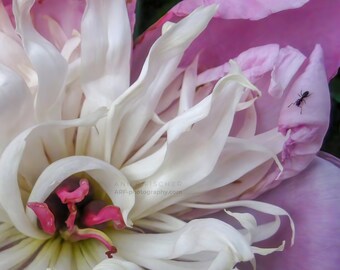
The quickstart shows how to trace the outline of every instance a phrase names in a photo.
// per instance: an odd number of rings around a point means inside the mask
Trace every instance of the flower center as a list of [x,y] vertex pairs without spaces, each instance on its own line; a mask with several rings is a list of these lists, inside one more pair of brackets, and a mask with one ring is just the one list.
[[109,205],[102,200],[98,200],[94,199],[93,191],[88,180],[85,178],[78,179],[74,178],[68,178],[59,185],[49,197],[43,202],[28,202],[27,206],[33,210],[37,217],[42,230],[48,234],[53,235],[58,231],[61,237],[72,242],[88,239],[95,239],[101,242],[109,250],[105,253],[110,259],[117,251],[111,240],[102,230],[111,224],[115,229],[120,230],[126,227],[119,207],[113,205]]

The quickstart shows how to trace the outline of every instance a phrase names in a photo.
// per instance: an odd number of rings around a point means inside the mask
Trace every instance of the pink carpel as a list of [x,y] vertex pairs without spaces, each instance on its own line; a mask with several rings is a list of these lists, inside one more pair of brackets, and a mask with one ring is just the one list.
[[56,232],[55,219],[55,218],[53,214],[46,203],[33,202],[29,202],[28,201],[27,206],[33,210],[37,217],[44,232],[48,234],[52,235]]
[[114,225],[115,229],[120,230],[125,228],[126,227],[120,208],[112,205],[107,205],[103,207],[98,209],[100,202],[96,201],[93,201],[87,206],[83,215],[83,217],[82,221],[84,225],[88,227],[92,227],[96,225],[102,224],[109,221],[112,221]]
[[59,187],[56,191],[57,196],[60,198],[61,202],[65,204],[72,203],[78,203],[80,202],[88,195],[90,187],[87,179],[83,178],[84,179],[81,179],[79,183],[79,187],[74,190],[70,191],[71,187],[71,185],[66,185]]

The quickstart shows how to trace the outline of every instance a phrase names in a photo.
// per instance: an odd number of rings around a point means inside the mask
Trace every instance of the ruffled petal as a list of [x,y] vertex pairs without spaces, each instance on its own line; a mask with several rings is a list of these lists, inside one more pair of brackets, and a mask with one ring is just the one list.
[[[130,83],[130,59],[132,39],[126,5],[124,0],[110,1],[101,0],[97,1],[89,1],[83,17],[81,28],[81,72],[82,86],[86,97],[84,107],[91,112],[99,107],[108,106],[127,89]],[[101,39],[94,38],[95,36]]]
[[67,64],[65,60],[53,45],[41,36],[34,28],[29,13],[34,1],[24,1],[18,0],[14,2],[14,12],[17,26],[17,30],[20,34],[23,41],[23,45],[32,64],[37,73],[39,82],[39,88],[35,103],[36,116],[38,120],[49,119],[59,120],[61,117],[61,112],[60,99],[63,94],[66,74],[67,72]]
[[234,0],[225,1],[223,0],[185,0],[180,3],[172,9],[172,12],[178,16],[184,16],[190,13],[199,6],[213,4],[218,4],[219,6],[218,12],[215,15],[216,18],[229,19],[245,19],[256,20],[261,19],[275,13],[285,10],[293,9],[298,8],[302,6],[310,0],[297,0],[279,1],[257,0],[252,0],[245,2]]
[[2,123],[0,126],[0,154],[3,150],[12,139],[22,131],[34,123],[33,97],[22,78],[17,75],[14,71],[0,64],[0,122]]
[[[316,46],[307,63],[304,70],[298,73],[298,75],[285,99],[281,108],[278,125],[280,132],[284,134],[288,134],[288,138],[285,143],[281,156],[284,169],[281,173],[277,168],[273,169],[265,176],[260,185],[253,187],[252,191],[246,194],[244,198],[254,198],[266,190],[279,184],[280,181],[273,180],[283,180],[296,175],[307,167],[310,162],[314,159],[321,146],[329,124],[330,103],[328,85],[323,63],[323,56],[320,46]],[[298,108],[294,103],[301,92],[309,91],[310,95]]]
[[[336,236],[340,235],[340,220],[339,195],[340,185],[339,176],[340,168],[338,159],[336,166],[329,162],[317,157],[302,173],[284,182],[277,188],[268,192],[259,198],[262,201],[273,203],[283,208],[291,214],[296,226],[296,240],[294,246],[279,254],[274,254],[265,258],[258,257],[259,269],[292,270],[304,269],[313,270],[325,269],[334,270],[338,269],[340,262],[340,238]],[[287,226],[277,237],[281,237],[287,234]],[[275,241],[276,237],[272,239]]]
[[[250,48],[266,44],[276,43],[284,46],[289,45],[296,48],[306,55],[310,54],[316,44],[320,44],[325,52],[325,61],[328,79],[336,74],[340,62],[339,39],[333,33],[337,32],[340,18],[338,12],[340,5],[338,1],[326,1],[321,0],[305,1],[252,1],[244,3],[240,1],[228,1],[214,0],[210,1],[192,0],[185,0],[171,10],[145,33],[137,42],[134,54],[134,66],[137,74],[141,66],[141,62],[146,57],[145,53],[153,42],[160,34],[161,27],[167,20],[177,21],[196,6],[214,3],[220,3],[220,8],[217,16],[203,33],[193,44],[186,53],[184,64],[190,64],[199,52],[201,56],[199,66],[202,70],[222,64],[235,57],[242,52]],[[221,16],[226,17],[222,20]]]
[[51,32],[48,23],[49,18],[56,22],[61,27],[67,38],[71,37],[73,30],[78,30],[79,32],[81,19],[83,14],[86,3],[86,0],[79,0],[75,1],[73,0],[55,1],[43,0],[41,1],[36,1],[31,11],[33,22],[38,31],[47,39],[52,42],[54,38],[55,33]]

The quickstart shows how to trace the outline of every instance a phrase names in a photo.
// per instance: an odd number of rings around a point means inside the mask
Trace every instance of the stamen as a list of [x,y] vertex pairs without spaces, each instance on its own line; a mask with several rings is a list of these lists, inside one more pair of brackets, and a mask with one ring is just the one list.
[[52,235],[55,233],[56,229],[55,222],[55,218],[53,214],[46,203],[33,202],[29,202],[28,201],[27,206],[33,210],[37,217],[44,232],[48,234]]

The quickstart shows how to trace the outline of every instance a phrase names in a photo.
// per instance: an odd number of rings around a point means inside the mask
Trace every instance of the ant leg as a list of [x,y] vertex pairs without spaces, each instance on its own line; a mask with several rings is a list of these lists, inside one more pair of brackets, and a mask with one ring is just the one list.
[[300,116],[302,113],[302,105],[300,108]]
[[292,103],[287,107],[289,107],[294,104],[296,103],[294,102]]

